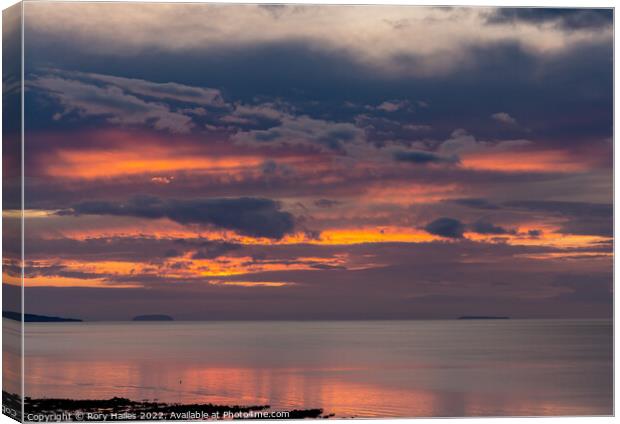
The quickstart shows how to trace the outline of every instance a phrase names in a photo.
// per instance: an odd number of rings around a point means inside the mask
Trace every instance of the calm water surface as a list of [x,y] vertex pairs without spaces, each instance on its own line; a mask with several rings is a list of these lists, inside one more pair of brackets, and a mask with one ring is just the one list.
[[319,407],[338,416],[376,417],[515,415],[612,414],[612,326],[610,321],[590,320],[455,321],[240,322],[96,323],[26,324],[26,395],[33,397],[108,398],[115,396],[175,402],[209,402],[225,404],[269,404],[275,409],[308,408]]

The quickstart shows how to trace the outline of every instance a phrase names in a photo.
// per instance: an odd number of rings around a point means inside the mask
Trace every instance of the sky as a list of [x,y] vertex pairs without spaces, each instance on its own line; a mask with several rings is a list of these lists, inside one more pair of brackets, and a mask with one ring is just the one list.
[[[25,3],[25,312],[100,320],[124,320],[140,314],[168,314],[177,319],[411,319],[452,318],[464,315],[505,315],[518,318],[606,318],[612,315],[612,154],[613,14],[605,9],[515,9],[383,6],[234,5],[119,3]],[[4,292],[9,298],[19,292],[19,262],[10,254],[5,257]],[[20,205],[5,201],[5,218],[18,220]]]

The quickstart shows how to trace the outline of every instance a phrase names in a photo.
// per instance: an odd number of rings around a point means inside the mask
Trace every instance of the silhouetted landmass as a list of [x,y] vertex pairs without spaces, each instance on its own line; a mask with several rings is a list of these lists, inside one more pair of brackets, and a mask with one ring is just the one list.
[[[263,416],[251,414],[269,412],[270,405],[246,406],[232,406],[208,404],[172,404],[157,402],[142,401],[138,402],[124,398],[116,397],[105,400],[80,400],[47,398],[43,399],[33,399],[26,396],[24,406],[26,414],[41,414],[47,416],[65,414],[72,421],[103,421],[102,416],[96,414],[105,414],[105,419],[118,421],[161,420],[175,420],[179,421],[198,420],[205,420],[200,416],[207,413],[210,418],[217,416],[222,419],[245,419],[250,418],[269,419]],[[291,410],[285,419],[318,418],[330,418],[333,414],[324,416],[322,409]],[[3,391],[3,405],[19,411],[21,409],[18,396]],[[246,414],[249,416],[239,416],[239,414]]]
[[462,316],[457,319],[464,320],[484,320],[503,319],[510,319],[510,317],[502,316]]
[[160,315],[156,314],[154,315],[140,315],[133,318],[133,321],[174,321],[174,320],[171,316],[165,315]]
[[[47,316],[42,315],[28,314],[24,314],[24,322],[82,322],[82,319],[67,318]],[[17,321],[21,321],[22,317],[21,313],[12,311],[3,311],[2,314],[3,318],[5,318]]]
[[2,398],[3,414],[21,422],[21,400],[20,396],[4,391],[2,391]]
[[[329,418],[334,416],[335,414],[323,415],[323,409],[317,408],[313,408],[315,409],[299,410],[295,409],[295,410],[288,411],[289,413],[285,419],[294,419],[315,418]],[[273,418],[276,419],[278,418]]]

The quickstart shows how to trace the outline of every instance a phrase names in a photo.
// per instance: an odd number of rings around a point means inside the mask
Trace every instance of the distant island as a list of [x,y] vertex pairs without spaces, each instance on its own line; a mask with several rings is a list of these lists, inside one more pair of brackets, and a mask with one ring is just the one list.
[[[26,313],[24,316],[24,322],[82,322],[81,319],[68,318],[49,316],[30,314]],[[22,314],[18,312],[10,311],[3,311],[2,314],[3,318],[5,318],[17,321],[22,321]]]
[[174,320],[171,316],[165,315],[140,315],[133,318],[133,321],[174,321]]
[[462,316],[457,319],[462,320],[483,320],[506,319],[510,319],[510,317],[504,316]]

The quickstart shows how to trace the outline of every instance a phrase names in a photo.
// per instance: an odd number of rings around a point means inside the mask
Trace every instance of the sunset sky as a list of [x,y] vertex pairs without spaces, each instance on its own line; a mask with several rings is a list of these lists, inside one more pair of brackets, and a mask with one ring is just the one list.
[[[508,315],[514,317],[611,317],[612,272],[612,147],[613,19],[611,10],[510,9],[348,6],[239,6],[186,4],[68,3],[25,3],[25,192],[26,312],[92,319],[128,319],[141,313],[169,314],[178,319],[335,319],[450,318],[465,315]],[[18,262],[6,254],[4,280],[8,297],[19,290]],[[19,219],[19,205],[5,205],[5,219]]]

